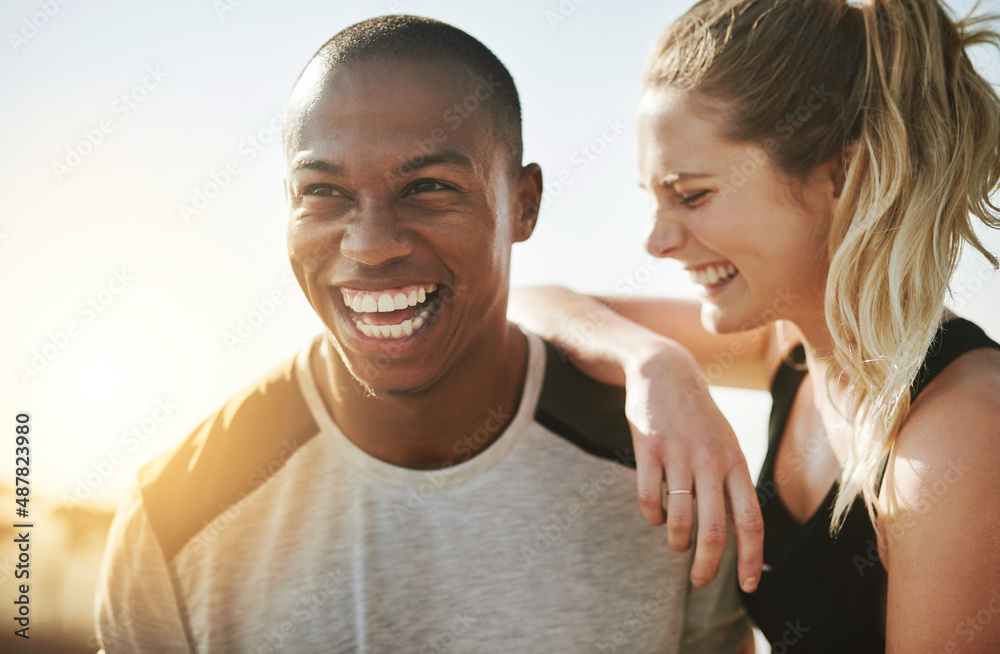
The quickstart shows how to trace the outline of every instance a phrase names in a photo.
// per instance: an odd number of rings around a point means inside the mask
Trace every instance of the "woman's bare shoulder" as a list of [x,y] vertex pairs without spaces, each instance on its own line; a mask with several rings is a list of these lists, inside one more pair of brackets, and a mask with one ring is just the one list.
[[[893,462],[887,471],[879,503],[879,546],[889,578],[889,609],[887,628],[889,642],[932,642],[943,634],[955,633],[956,626],[987,604],[1000,584],[1000,486],[997,482],[997,471],[1000,467],[1000,351],[984,349],[963,354],[934,379],[916,400],[897,440]],[[988,648],[1000,634],[992,628],[978,638]]]
[[1000,348],[979,348],[962,354],[931,381],[912,405],[910,414],[902,426],[896,445],[897,457],[927,459],[929,455],[943,454],[948,451],[978,451],[981,447],[1000,455],[1000,358]]

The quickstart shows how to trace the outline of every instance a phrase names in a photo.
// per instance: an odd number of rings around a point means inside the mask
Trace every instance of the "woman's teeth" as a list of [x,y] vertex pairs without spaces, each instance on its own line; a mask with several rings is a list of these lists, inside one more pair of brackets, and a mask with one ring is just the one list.
[[429,313],[429,308],[423,308],[411,319],[404,320],[400,324],[386,325],[367,325],[360,321],[356,321],[356,326],[359,331],[366,336],[376,338],[388,338],[397,339],[409,336],[415,331],[421,328],[424,324]]
[[734,265],[730,264],[723,265],[714,265],[698,270],[689,271],[691,279],[694,283],[705,286],[711,286],[725,282],[734,277],[739,272]]

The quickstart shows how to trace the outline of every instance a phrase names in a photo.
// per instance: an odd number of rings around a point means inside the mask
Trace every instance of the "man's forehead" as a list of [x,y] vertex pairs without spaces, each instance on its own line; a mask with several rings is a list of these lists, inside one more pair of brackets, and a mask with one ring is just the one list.
[[475,80],[464,66],[445,61],[416,61],[378,60],[343,64],[324,75],[307,69],[292,95],[286,114],[286,153],[290,164],[307,152],[332,156],[362,148],[373,153],[379,151],[397,158],[409,159],[413,151],[428,153],[432,151],[453,150],[474,158],[476,152],[484,147],[496,148],[490,117],[481,106],[474,112],[465,111],[465,98],[475,91]]
[[332,67],[314,62],[303,74],[290,97],[287,110],[290,118],[308,118],[317,113],[348,113],[361,110],[370,114],[394,115],[432,110],[443,125],[447,119],[446,110],[462,104],[467,96],[475,93],[476,75],[465,66],[443,59],[387,59],[383,58],[338,64]]

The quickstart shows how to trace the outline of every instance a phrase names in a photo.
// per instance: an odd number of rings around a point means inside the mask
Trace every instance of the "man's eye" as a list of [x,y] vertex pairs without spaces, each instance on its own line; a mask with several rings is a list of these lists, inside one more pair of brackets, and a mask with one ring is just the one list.
[[328,184],[316,184],[307,186],[303,190],[303,195],[308,196],[333,197],[340,197],[344,196],[343,192],[336,187]]
[[450,187],[436,180],[418,180],[417,182],[413,183],[407,191],[406,195],[417,193],[423,193],[441,190],[450,190]]
[[706,190],[699,192],[684,197],[680,200],[680,204],[688,206],[692,206],[696,205],[699,201],[705,198],[711,191]]

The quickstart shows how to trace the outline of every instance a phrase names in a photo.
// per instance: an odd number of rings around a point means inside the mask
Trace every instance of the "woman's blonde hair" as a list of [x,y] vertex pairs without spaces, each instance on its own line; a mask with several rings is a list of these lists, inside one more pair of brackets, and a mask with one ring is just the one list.
[[853,4],[843,0],[701,0],[669,29],[650,53],[644,72],[644,86],[672,86],[686,90],[707,110],[716,109],[728,139],[768,143],[774,166],[800,179],[836,156],[847,162],[846,180],[829,235],[829,269],[825,297],[825,317],[835,346],[827,382],[848,382],[849,453],[842,473],[831,530],[838,528],[857,495],[862,495],[872,517],[883,462],[910,410],[910,387],[919,372],[942,315],[946,293],[964,242],[974,246],[996,269],[998,262],[975,235],[972,216],[991,228],[1000,228],[1000,210],[989,198],[1000,182],[1000,100],[991,85],[976,72],[965,50],[974,43],[1000,45],[1000,37],[985,24],[994,17],[952,19],[938,0],[866,0]]

